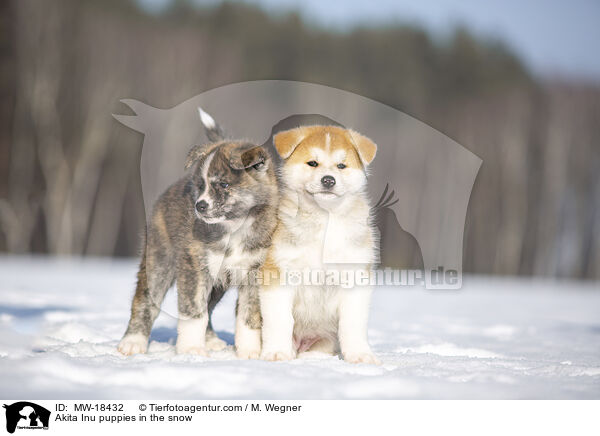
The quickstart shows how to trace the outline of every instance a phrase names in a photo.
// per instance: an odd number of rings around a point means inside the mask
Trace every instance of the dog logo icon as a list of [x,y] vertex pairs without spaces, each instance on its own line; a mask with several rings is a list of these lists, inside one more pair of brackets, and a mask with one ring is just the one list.
[[[133,99],[122,100],[136,115],[113,115],[119,122],[144,135],[140,168],[144,204],[147,219],[152,216],[152,206],[165,188],[177,180],[191,144],[203,143],[206,137],[198,120],[198,107],[206,108],[216,120],[225,120],[238,137],[248,138],[270,150],[275,162],[279,159],[271,139],[276,133],[301,126],[317,125],[350,128],[367,136],[377,145],[377,155],[369,166],[367,190],[370,198],[379,200],[373,210],[373,224],[377,226],[380,243],[380,267],[396,270],[422,271],[427,289],[458,289],[462,287],[463,242],[468,207],[473,186],[482,163],[479,157],[449,137],[420,121],[389,106],[343,90],[304,82],[261,80],[231,84],[202,93],[168,109],[159,109]],[[444,280],[435,279],[443,273]]]
[[41,406],[31,402],[22,401],[7,405],[2,405],[6,410],[6,429],[10,434],[14,433],[16,429],[43,429],[45,430],[49,428],[50,411]]
[[372,210],[374,221],[380,234],[380,264],[384,267],[389,267],[402,269],[423,270],[424,268],[423,258],[419,244],[415,237],[402,228],[392,207],[400,201],[395,196],[395,190],[389,191],[389,184],[386,184],[383,192]]

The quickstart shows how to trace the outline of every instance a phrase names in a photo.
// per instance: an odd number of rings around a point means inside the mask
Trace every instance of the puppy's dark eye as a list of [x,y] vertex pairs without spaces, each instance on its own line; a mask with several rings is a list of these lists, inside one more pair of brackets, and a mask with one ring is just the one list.
[[260,169],[261,166],[264,165],[264,162],[260,161],[262,162],[259,162],[254,165],[253,164],[253,168],[257,170]]
[[220,182],[219,185],[223,188],[225,189],[229,187],[229,183],[225,182]]
[[312,167],[316,167],[318,166],[318,162],[317,162],[313,160],[309,161],[308,160],[307,165],[308,165]]
[[341,163],[337,165],[337,168],[342,169],[346,168],[346,165],[342,163]]

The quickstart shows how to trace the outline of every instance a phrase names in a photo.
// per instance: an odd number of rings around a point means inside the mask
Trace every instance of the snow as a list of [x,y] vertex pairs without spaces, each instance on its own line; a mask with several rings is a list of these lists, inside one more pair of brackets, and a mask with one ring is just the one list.
[[377,288],[373,297],[369,334],[372,347],[384,364],[377,366],[348,364],[336,357],[309,353],[291,363],[237,360],[232,345],[233,341],[235,290],[228,293],[215,311],[213,323],[221,338],[230,344],[228,348],[205,357],[175,354],[174,347],[176,336],[176,292],[170,291],[153,331],[148,354],[125,358],[115,348],[126,326],[135,280],[136,260],[85,259],[77,260],[22,257],[0,257],[0,383],[3,398],[54,399],[198,398],[315,399],[374,398],[499,398],[600,398],[600,288],[597,283],[541,281],[509,278],[465,277],[462,291],[429,291],[417,288]]

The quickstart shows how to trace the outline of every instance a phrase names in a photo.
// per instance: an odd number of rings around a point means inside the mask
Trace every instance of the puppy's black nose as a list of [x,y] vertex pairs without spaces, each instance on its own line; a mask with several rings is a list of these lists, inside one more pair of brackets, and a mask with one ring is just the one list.
[[198,201],[195,206],[196,206],[196,210],[201,213],[206,211],[207,207],[208,209],[208,203],[204,200],[200,200],[202,201]]
[[329,175],[325,175],[321,180],[321,182],[324,187],[328,189],[332,188],[335,184],[336,182],[334,177]]

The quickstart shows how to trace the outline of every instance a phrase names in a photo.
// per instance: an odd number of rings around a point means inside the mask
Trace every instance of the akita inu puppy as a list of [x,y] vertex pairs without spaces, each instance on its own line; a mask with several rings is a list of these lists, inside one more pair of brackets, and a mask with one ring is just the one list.
[[138,275],[137,287],[131,309],[131,316],[127,330],[118,347],[120,352],[127,355],[146,352],[152,325],[159,312],[165,293],[177,281],[179,318],[176,348],[178,353],[205,354],[207,349],[218,349],[226,346],[211,329],[210,316],[212,310],[235,279],[239,291],[235,340],[237,355],[244,358],[259,358],[261,344],[260,331],[261,321],[257,287],[253,275],[263,263],[276,223],[277,185],[274,168],[268,151],[263,147],[243,141],[224,140],[221,130],[209,115],[200,110],[201,119],[211,143],[194,147],[189,153],[185,167],[189,172],[164,192],[155,204],[149,225]]
[[[262,358],[268,360],[285,360],[294,358],[298,352],[311,350],[333,353],[339,350],[346,361],[357,363],[378,363],[367,342],[367,326],[371,289],[368,285],[368,272],[377,259],[377,240],[371,220],[371,209],[366,191],[366,168],[376,154],[376,145],[369,139],[354,131],[332,126],[305,126],[278,133],[273,140],[274,146],[284,161],[281,170],[282,183],[277,225],[262,272],[265,279],[259,291],[262,319]],[[339,283],[292,283],[286,275],[306,271],[324,271],[328,273],[333,270],[351,272],[363,278],[361,284],[345,290]]]

